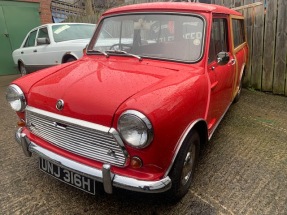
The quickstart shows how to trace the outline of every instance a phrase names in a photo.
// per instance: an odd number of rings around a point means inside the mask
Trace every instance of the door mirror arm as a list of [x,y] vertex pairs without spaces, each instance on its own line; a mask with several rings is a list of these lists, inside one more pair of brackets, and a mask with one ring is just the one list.
[[219,52],[217,55],[217,61],[218,65],[225,65],[229,62],[230,58],[229,54],[227,53],[229,52]]

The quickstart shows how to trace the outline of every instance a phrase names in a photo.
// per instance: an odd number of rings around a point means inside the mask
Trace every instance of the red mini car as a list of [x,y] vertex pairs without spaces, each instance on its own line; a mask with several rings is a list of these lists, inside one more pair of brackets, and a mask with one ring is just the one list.
[[133,5],[112,9],[103,14],[84,56],[80,60],[39,71],[16,80],[7,89],[7,100],[19,116],[19,129],[16,133],[16,138],[26,156],[39,155],[39,166],[41,170],[62,181],[94,195],[96,181],[103,183],[104,189],[107,193],[112,193],[113,186],[135,191],[151,193],[165,192],[173,199],[179,199],[187,193],[192,180],[200,148],[208,141],[231,104],[239,100],[242,79],[248,58],[248,48],[244,31],[244,20],[240,13],[221,6],[196,3],[165,2]]

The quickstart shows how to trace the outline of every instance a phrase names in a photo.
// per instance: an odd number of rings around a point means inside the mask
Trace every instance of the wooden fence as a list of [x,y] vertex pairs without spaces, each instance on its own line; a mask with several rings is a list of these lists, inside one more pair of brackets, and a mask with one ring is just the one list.
[[[247,73],[244,80],[244,85],[259,90],[266,91],[287,96],[287,0],[266,0],[264,5],[264,0],[212,0],[212,3],[225,6],[230,8],[234,8],[246,16],[245,17],[247,37],[250,49],[250,58]],[[260,2],[263,4],[255,4],[250,7],[241,7],[255,2]]]

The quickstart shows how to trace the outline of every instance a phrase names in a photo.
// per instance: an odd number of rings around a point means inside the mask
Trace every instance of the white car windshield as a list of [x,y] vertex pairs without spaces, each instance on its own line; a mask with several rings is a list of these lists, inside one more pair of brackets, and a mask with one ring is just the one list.
[[81,24],[65,24],[61,25],[56,25],[52,26],[52,30],[55,43],[56,42],[61,42],[71,40],[83,39],[87,39],[91,38],[95,29],[95,25]]
[[192,15],[172,14],[136,14],[116,16],[105,18],[98,27],[95,37],[89,47],[89,51],[94,52],[99,54],[104,52],[110,54],[117,54],[121,51],[143,57],[174,60],[179,61],[194,62],[200,59],[202,55],[204,36],[204,20],[200,16]]

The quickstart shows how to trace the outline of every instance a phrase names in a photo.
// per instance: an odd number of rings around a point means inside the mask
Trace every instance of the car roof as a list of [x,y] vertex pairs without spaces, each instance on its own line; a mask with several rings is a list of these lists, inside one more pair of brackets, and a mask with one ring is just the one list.
[[96,26],[96,24],[88,23],[47,23],[49,24],[44,24],[36,27],[31,30],[31,31],[35,30],[39,28],[50,26],[62,25],[67,24],[71,25],[76,24],[91,25]]
[[157,2],[155,3],[150,3],[136,4],[124,6],[108,10],[102,15],[110,15],[119,13],[138,12],[156,12],[160,11],[171,12],[202,12],[211,13],[230,14],[240,16],[242,16],[242,14],[229,8],[217,5],[211,4],[198,3],[188,2]]

